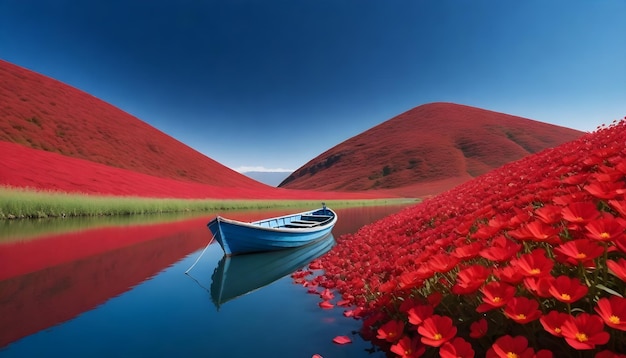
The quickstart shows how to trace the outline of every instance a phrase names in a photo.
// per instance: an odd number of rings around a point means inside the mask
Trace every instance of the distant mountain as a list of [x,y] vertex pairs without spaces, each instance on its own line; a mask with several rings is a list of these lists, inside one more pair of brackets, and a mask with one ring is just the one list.
[[297,170],[281,183],[279,187],[293,189],[360,191],[379,189],[388,189],[407,196],[414,192],[435,194],[508,163],[528,155],[579,138],[583,132],[510,115],[452,103],[431,103],[414,108],[339,144],[313,159]]
[[292,173],[286,172],[266,172],[254,171],[250,171],[241,173],[255,180],[265,184],[273,187],[277,187],[282,181],[288,177]]
[[265,186],[224,166],[133,116],[84,92],[58,81],[0,60],[0,141],[12,142],[35,149],[58,153],[67,156],[158,177],[219,186],[233,186],[250,187],[264,190]]

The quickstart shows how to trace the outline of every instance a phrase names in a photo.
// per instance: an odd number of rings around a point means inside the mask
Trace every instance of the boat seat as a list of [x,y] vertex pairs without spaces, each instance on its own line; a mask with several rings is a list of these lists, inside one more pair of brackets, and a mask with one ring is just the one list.
[[318,222],[312,223],[301,223],[294,221],[292,221],[292,222],[285,225],[286,228],[306,228],[313,227],[320,224]]
[[331,218],[332,218],[332,216],[324,215],[304,215],[300,218],[303,220],[320,222],[325,221]]
[[303,220],[294,220],[290,222],[292,223],[303,224],[319,224],[319,221]]

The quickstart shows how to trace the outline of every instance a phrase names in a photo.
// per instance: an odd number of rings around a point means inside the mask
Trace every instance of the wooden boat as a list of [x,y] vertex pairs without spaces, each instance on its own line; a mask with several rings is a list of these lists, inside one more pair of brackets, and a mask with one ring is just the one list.
[[218,216],[207,224],[226,255],[231,255],[278,250],[302,246],[324,237],[329,234],[337,221],[337,214],[323,204],[322,208],[310,211],[266,219],[247,223]]
[[212,301],[218,310],[222,304],[264,287],[296,271],[327,252],[334,246],[335,241],[331,232],[325,237],[314,242],[297,248],[243,255],[230,256],[224,255],[213,272],[210,292]]

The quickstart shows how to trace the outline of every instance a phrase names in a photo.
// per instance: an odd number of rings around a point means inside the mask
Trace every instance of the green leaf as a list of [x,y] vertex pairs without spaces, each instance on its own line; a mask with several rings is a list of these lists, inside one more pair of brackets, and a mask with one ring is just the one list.
[[617,292],[601,284],[597,284],[596,287],[612,295],[617,296],[623,298],[623,296]]

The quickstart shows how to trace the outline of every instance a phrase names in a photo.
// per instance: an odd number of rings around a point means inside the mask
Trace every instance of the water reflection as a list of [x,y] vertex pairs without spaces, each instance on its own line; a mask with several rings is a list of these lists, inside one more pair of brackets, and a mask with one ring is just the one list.
[[[305,294],[293,299],[291,280],[279,279],[310,261],[307,256],[316,257],[331,249],[333,240],[321,242],[308,253],[302,252],[277,264],[222,262],[222,251],[213,244],[191,274],[207,287],[211,285],[211,272],[215,281],[222,275],[222,290],[218,299],[212,297],[217,306],[257,286],[266,288],[255,291],[252,300],[239,299],[224,306],[217,317],[203,311],[212,299],[192,281],[183,275],[207,244],[211,236],[206,226],[213,214],[206,214],[200,217],[164,218],[159,222],[112,222],[105,218],[101,226],[89,219],[88,223],[76,223],[60,228],[57,221],[41,221],[42,227],[35,227],[36,234],[29,228],[22,237],[12,226],[10,240],[0,240],[0,357],[41,356],[67,356],[70,351],[79,356],[89,356],[97,350],[99,356],[117,355],[116,350],[123,349],[131,355],[171,356],[180,353],[172,349],[185,347],[186,354],[197,355],[210,351],[218,356],[229,356],[227,344],[218,342],[233,338],[218,337],[227,325],[232,332],[244,319],[250,322],[265,322],[273,318],[263,316],[275,301],[279,302],[284,294],[290,297],[278,307],[285,330],[292,331],[305,320],[301,311],[290,312],[297,305],[312,308],[308,319],[314,322],[321,318],[314,302],[308,302]],[[340,219],[332,232],[335,238],[398,210],[403,206],[363,207],[336,210]],[[278,216],[294,211],[286,210],[228,212],[229,218],[252,221],[271,216]],[[259,330],[259,337],[250,337],[250,347],[264,347],[274,343]],[[280,348],[293,357],[291,343],[285,344]],[[265,263],[279,261],[279,257],[261,260]],[[317,346],[330,340],[319,336]],[[258,309],[260,300],[265,300],[265,309]],[[46,234],[45,225],[51,225],[50,233]],[[196,327],[196,332],[190,332],[187,326]],[[214,340],[206,341],[207,331]],[[288,323],[287,317],[294,317],[294,323]],[[64,226],[70,221],[79,219],[65,219]],[[118,346],[108,341],[117,339]],[[132,336],[134,340],[130,342],[125,339]],[[308,331],[300,329],[302,336]],[[80,341],[74,338],[79,333]],[[312,339],[303,337],[294,340]]]
[[149,278],[207,243],[206,218],[196,219],[148,226],[116,227],[88,230],[62,235],[56,235],[36,240],[0,245],[0,261],[2,265],[0,272],[0,316],[2,320],[0,327],[0,347],[27,335],[68,320],[85,311],[90,310]]
[[263,287],[285,276],[289,275],[329,251],[335,243],[333,235],[329,234],[324,238],[302,247],[271,252],[232,256],[223,256],[215,270],[212,276],[212,282],[210,290],[212,300],[218,310],[224,303]]

